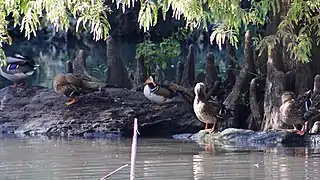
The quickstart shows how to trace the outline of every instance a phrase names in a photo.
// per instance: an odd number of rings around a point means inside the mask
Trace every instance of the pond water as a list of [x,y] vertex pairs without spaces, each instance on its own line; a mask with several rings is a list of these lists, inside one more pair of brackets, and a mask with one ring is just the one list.
[[[201,147],[195,143],[166,139],[139,139],[138,144],[136,168],[136,179],[169,180],[196,180],[219,179],[231,179],[244,180],[251,179],[255,180],[260,179],[317,179],[320,174],[320,155],[317,149],[301,147],[278,147],[257,151],[238,151],[228,152],[217,149],[213,152],[207,152]],[[37,138],[33,139],[25,138],[0,138],[0,180],[7,180],[20,179],[24,180],[69,179],[97,180],[121,166],[130,162],[131,139],[117,140],[110,140],[102,139],[96,140],[74,139],[70,140],[66,139],[59,139]],[[128,166],[114,174],[108,179],[129,179],[129,174],[130,168]]]

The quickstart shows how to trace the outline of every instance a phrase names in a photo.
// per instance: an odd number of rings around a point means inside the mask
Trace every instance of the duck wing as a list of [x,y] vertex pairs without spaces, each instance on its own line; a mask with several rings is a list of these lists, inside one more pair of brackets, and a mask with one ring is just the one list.
[[54,79],[54,84],[53,84],[55,92],[59,94],[62,94],[68,97],[75,96],[82,94],[81,88],[81,80],[69,73],[70,74],[57,74]]
[[88,81],[84,81],[86,80],[82,81],[82,85],[81,87],[83,90],[88,92],[99,91],[103,88],[107,86],[109,86],[105,83],[100,82]]
[[29,73],[31,75],[33,73],[34,69],[35,68],[33,68],[28,65],[19,65],[15,63],[11,63],[13,64],[9,64],[6,66],[2,66],[1,69],[4,73],[9,74],[16,74],[23,73],[25,75]]
[[234,116],[234,110],[229,109],[223,104],[216,100],[208,100],[208,103],[210,107],[210,110],[211,108],[213,112],[214,111],[216,117],[222,120],[226,119],[232,116]]
[[174,91],[170,90],[168,87],[162,85],[159,85],[155,87],[156,88],[151,89],[151,93],[153,93],[159,96],[162,96],[166,98],[173,98],[174,96]]

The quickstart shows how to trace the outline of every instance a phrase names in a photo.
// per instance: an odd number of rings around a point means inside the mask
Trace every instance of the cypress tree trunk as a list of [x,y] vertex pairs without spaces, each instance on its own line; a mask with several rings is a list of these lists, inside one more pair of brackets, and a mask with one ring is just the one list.
[[107,83],[110,84],[116,85],[119,87],[128,88],[132,88],[132,85],[129,79],[127,70],[126,69],[124,65],[119,56],[117,49],[117,45],[116,43],[110,35],[107,38],[107,64],[108,68],[107,73]]

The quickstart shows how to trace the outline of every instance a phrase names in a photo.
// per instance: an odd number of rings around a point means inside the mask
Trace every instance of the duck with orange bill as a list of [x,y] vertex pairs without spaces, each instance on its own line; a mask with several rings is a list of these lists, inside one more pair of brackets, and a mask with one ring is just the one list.
[[172,102],[184,102],[186,101],[185,96],[186,95],[185,92],[178,90],[176,85],[172,83],[168,85],[161,85],[155,82],[152,76],[151,76],[145,81],[144,86],[144,94],[146,98],[153,102],[157,104],[163,104]]

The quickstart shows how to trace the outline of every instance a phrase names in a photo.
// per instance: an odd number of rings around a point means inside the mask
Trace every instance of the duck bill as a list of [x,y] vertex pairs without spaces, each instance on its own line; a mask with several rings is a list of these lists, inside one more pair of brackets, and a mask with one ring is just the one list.
[[152,80],[154,79],[149,78],[145,81],[144,85],[149,84],[147,83],[152,83],[155,87],[156,85],[156,83]]

